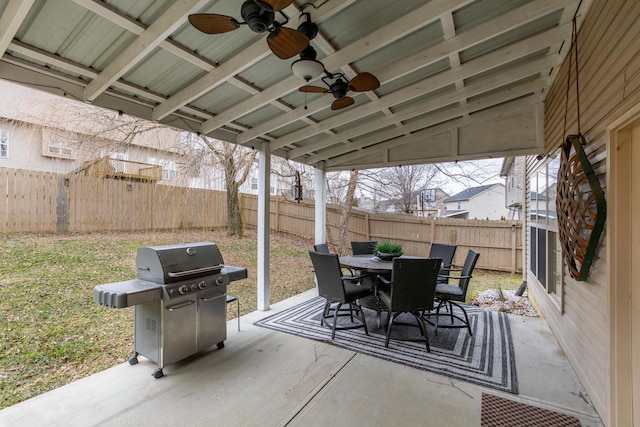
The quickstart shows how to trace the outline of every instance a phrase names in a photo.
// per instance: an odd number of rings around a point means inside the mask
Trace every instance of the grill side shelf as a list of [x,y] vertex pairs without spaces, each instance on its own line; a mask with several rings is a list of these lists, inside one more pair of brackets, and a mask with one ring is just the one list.
[[94,302],[107,307],[116,308],[123,308],[153,301],[161,300],[162,296],[162,287],[155,283],[138,279],[123,281],[100,285],[94,287]]
[[221,268],[221,273],[228,276],[230,282],[231,282],[248,278],[248,272],[246,268],[242,267],[234,266],[230,265],[226,265]]

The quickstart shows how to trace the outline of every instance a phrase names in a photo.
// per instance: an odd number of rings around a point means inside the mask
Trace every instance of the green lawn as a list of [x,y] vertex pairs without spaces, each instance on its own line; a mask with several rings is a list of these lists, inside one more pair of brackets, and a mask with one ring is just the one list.
[[[210,231],[192,231],[68,234],[0,234],[0,409],[125,361],[133,351],[133,308],[111,309],[93,303],[93,289],[96,285],[131,279],[137,276],[135,265],[136,249],[141,246],[202,241],[210,241],[218,244],[227,264],[239,265],[249,268],[249,279],[230,284],[228,291],[240,297],[242,314],[256,310],[257,266],[255,231],[249,230],[244,238],[227,237],[223,230]],[[271,302],[277,302],[315,287],[308,251],[313,245],[312,240],[275,233],[271,236]],[[515,289],[521,284],[521,277],[502,274],[476,271],[467,299],[472,300],[483,290],[492,288]],[[229,306],[229,318],[235,317],[235,303]]]

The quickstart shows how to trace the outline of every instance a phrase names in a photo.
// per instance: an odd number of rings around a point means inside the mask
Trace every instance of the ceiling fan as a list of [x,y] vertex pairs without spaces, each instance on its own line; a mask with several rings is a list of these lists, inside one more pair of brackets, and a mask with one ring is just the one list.
[[[272,52],[281,59],[288,59],[300,53],[309,45],[309,38],[301,32],[282,26],[288,23],[288,18],[281,10],[292,4],[294,0],[245,0],[241,7],[241,17],[245,21],[241,22],[230,16],[224,15],[204,13],[189,15],[188,19],[195,28],[207,34],[219,34],[235,30],[242,25],[248,25],[251,30],[257,33],[268,32],[267,42]],[[284,17],[285,22],[279,22],[274,19],[277,11]]]
[[[330,73],[325,71],[326,76],[321,79],[329,88],[307,85],[298,88],[300,92],[311,93],[331,93],[335,99],[331,106],[331,110],[338,110],[352,105],[355,101],[352,97],[346,94],[351,91],[356,92],[361,92],[373,90],[380,87],[380,82],[374,75],[367,72],[359,73],[352,79],[348,81],[343,73]],[[334,79],[336,80],[332,83],[329,82]]]

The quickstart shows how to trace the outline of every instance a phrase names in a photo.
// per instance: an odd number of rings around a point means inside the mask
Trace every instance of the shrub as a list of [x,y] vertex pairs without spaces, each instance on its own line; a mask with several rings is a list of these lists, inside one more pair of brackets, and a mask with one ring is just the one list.
[[386,242],[380,242],[376,244],[374,249],[374,253],[395,254],[401,254],[403,253],[401,245],[396,243]]

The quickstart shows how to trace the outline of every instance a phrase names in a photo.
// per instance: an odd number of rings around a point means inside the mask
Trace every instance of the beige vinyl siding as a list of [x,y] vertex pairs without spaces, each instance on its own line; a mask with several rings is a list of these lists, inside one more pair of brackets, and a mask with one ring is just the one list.
[[[605,161],[606,157],[606,128],[640,101],[640,2],[631,0],[593,2],[580,28],[578,41],[581,131],[586,136],[588,143],[584,148],[606,193]],[[609,321],[606,303],[608,299],[605,240],[603,236],[587,282],[577,282],[565,274],[564,279],[564,305],[561,310],[529,273],[528,278],[531,292],[538,302],[548,321],[603,419],[607,419],[607,391],[609,387]],[[547,153],[555,151],[562,143],[569,60],[567,56],[545,100],[545,149]],[[567,121],[567,134],[577,133],[577,122],[575,84],[575,57],[571,69],[572,80]],[[527,167],[529,172],[533,166],[530,158]]]

